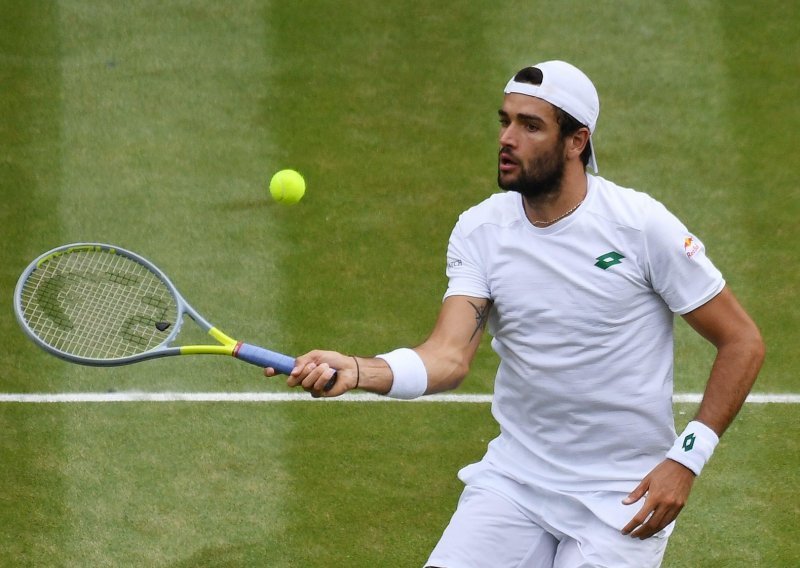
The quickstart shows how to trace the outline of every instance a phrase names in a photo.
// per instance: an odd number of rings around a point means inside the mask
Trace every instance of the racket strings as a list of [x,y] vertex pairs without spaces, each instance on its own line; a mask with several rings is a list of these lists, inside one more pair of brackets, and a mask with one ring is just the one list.
[[50,257],[32,272],[22,289],[22,310],[29,327],[42,341],[63,352],[82,357],[97,359],[112,359],[143,353],[165,342],[171,334],[159,324],[165,321],[174,323],[178,312],[177,303],[168,286],[151,270],[134,260],[109,251],[75,251]]

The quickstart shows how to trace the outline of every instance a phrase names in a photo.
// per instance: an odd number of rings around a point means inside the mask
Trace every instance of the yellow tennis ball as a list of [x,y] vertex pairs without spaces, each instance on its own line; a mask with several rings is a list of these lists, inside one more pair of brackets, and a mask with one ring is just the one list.
[[271,179],[269,186],[270,193],[275,201],[288,205],[296,204],[303,196],[306,188],[304,178],[297,171],[289,169],[286,169],[276,172]]

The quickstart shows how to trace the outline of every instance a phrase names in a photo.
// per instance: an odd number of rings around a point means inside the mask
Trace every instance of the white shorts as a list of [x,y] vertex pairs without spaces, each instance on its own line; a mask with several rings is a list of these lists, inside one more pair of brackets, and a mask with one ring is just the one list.
[[644,541],[621,535],[621,529],[638,511],[642,502],[629,506],[620,504],[625,495],[617,492],[566,494],[522,485],[497,473],[484,471],[469,481],[459,501],[457,509],[425,566],[445,568],[657,568],[661,563],[673,525]]

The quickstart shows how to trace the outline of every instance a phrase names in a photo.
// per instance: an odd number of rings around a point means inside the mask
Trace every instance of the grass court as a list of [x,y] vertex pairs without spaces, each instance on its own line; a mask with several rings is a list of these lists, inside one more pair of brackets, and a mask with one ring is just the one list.
[[[318,347],[365,355],[418,344],[432,328],[446,283],[444,272],[447,237],[460,212],[495,191],[497,112],[506,80],[521,67],[556,57],[577,64],[595,81],[602,106],[595,141],[601,176],[656,196],[700,236],[730,285],[761,328],[770,350],[755,393],[799,393],[800,305],[797,301],[800,192],[794,155],[800,144],[800,12],[792,2],[511,1],[381,2],[298,0],[119,2],[0,0],[0,393],[168,392],[287,392],[281,380],[267,380],[253,367],[218,358],[169,359],[116,369],[77,368],[46,355],[25,338],[15,322],[10,300],[17,277],[31,259],[60,243],[106,241],[140,253],[160,266],[201,313],[230,335],[292,354]],[[0,403],[0,566],[295,567],[420,567],[448,520],[461,489],[455,472],[480,457],[496,430],[487,404],[296,402]],[[664,568],[789,567],[799,565],[800,408],[795,404],[747,404],[693,490],[668,549]],[[701,392],[713,355],[709,345],[677,321],[676,392]],[[279,206],[267,196],[268,177],[282,168],[296,168],[306,176],[308,193],[297,207]],[[460,393],[490,394],[496,360],[486,340]],[[678,429],[692,417],[696,404],[675,404]]]

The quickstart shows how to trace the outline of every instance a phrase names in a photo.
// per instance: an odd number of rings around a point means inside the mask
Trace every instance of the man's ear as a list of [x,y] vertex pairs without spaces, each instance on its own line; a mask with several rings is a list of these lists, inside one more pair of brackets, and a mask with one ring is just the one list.
[[590,135],[588,128],[582,127],[568,137],[566,147],[570,156],[579,159],[582,153],[588,144],[589,143]]

